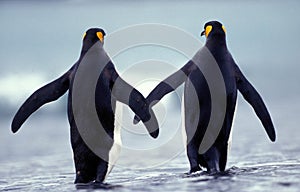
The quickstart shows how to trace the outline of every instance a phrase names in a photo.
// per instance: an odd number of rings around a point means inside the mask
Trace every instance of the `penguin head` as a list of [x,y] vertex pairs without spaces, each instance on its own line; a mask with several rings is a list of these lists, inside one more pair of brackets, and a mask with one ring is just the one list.
[[85,32],[83,36],[83,40],[82,47],[81,56],[85,54],[95,43],[100,41],[101,45],[103,45],[104,41],[104,36],[106,35],[103,29],[99,28],[90,28]]
[[84,33],[83,40],[84,43],[93,44],[97,42],[97,41],[101,41],[99,42],[104,43],[104,37],[106,34],[103,29],[99,28],[91,28],[89,29]]
[[226,33],[226,29],[225,28],[220,22],[216,21],[209,21],[211,22],[207,22],[204,26],[204,30],[201,34],[201,36],[205,35],[207,39],[216,38],[216,37],[219,38],[225,38]]

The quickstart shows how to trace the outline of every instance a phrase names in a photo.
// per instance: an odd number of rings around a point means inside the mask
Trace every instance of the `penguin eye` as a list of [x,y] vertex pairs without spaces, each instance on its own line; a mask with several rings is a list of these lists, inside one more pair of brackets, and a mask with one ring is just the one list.
[[84,33],[83,38],[84,39],[86,35],[86,33]]
[[225,34],[226,34],[226,30],[223,24],[222,27],[222,28]]
[[100,41],[103,42],[103,34],[101,32],[97,32],[96,34]]
[[205,31],[205,35],[207,38],[212,29],[212,27],[213,26],[209,25],[207,26],[206,26]]

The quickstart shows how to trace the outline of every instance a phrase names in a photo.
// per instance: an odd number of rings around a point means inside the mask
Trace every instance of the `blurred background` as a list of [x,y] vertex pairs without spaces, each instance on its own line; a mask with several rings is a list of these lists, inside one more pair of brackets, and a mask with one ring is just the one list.
[[[237,63],[245,75],[261,94],[272,116],[277,132],[278,138],[275,144],[271,143],[268,139],[261,124],[250,106],[239,95],[234,128],[233,137],[232,154],[229,159],[229,165],[236,164],[240,161],[247,162],[249,155],[253,155],[249,160],[253,160],[256,153],[268,154],[273,153],[279,160],[290,159],[299,159],[299,117],[300,105],[299,101],[300,87],[299,62],[300,40],[300,2],[296,0],[279,1],[264,1],[260,0],[248,1],[194,1],[190,0],[184,1],[160,1],[156,0],[148,1],[120,0],[104,1],[63,0],[59,1],[10,1],[1,0],[0,5],[0,157],[0,165],[9,162],[17,162],[36,157],[40,158],[52,155],[51,159],[61,155],[67,159],[69,169],[72,170],[72,154],[69,142],[69,128],[66,112],[66,96],[53,103],[47,105],[31,116],[17,134],[13,135],[10,130],[10,124],[14,114],[27,97],[37,89],[60,76],[76,62],[80,53],[83,34],[89,27],[102,27],[108,35],[122,28],[132,25],[147,23],[159,23],[175,26],[187,32],[204,43],[205,39],[200,34],[206,21],[217,20],[222,22],[227,30],[227,45]],[[117,69],[121,74],[138,62],[150,59],[162,60],[177,69],[184,65],[188,59],[180,54],[166,49],[153,46],[146,46],[129,50],[112,59]],[[175,104],[166,99],[165,104],[180,110],[180,99],[175,95],[169,97]],[[139,89],[146,95],[156,84],[150,83],[148,87]],[[135,75],[147,79],[147,71]],[[183,166],[188,170],[188,163]]]

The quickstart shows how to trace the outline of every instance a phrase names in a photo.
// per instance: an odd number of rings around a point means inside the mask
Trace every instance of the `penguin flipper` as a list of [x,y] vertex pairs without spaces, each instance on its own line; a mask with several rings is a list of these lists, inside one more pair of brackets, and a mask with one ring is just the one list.
[[106,77],[111,79],[111,86],[110,84],[112,94],[115,98],[117,100],[129,106],[134,113],[140,117],[147,129],[150,135],[154,138],[158,137],[159,132],[159,128],[157,119],[153,111],[149,106],[149,105],[143,95],[120,77],[114,68],[112,63],[107,64],[107,69],[110,71],[105,75],[111,75]]
[[11,125],[11,129],[13,133],[17,132],[28,117],[43,105],[58,99],[60,97],[69,89],[69,78],[70,70],[63,75],[59,78],[44,86],[34,92],[22,105],[19,109],[14,117]]
[[[194,62],[190,60],[187,64],[186,64],[179,70],[172,74],[157,85],[150,93],[146,98],[151,107],[155,105],[157,103],[167,94],[173,91],[177,88],[183,83],[185,82],[188,76],[193,70],[197,69],[197,67],[194,63]],[[134,124],[137,124],[140,120],[139,116],[135,116],[134,119]]]
[[275,141],[276,140],[276,136],[275,129],[272,122],[271,117],[263,101],[263,100],[259,94],[256,90],[246,78],[240,70],[237,65],[235,65],[235,69],[237,86],[238,89],[243,96],[246,101],[252,106],[256,114],[259,118],[263,125],[271,141]]
[[190,61],[179,70],[172,74],[156,86],[147,97],[147,100],[151,106],[155,105],[158,101],[162,99],[165,95],[173,91],[177,88],[183,83],[185,82],[190,72],[196,69],[196,65],[191,61]]

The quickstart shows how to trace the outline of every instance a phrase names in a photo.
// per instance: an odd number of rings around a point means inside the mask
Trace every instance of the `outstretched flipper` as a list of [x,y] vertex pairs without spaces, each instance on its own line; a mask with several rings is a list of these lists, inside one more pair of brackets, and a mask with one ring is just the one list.
[[19,109],[13,119],[11,127],[13,133],[17,132],[28,117],[43,105],[45,104],[56,100],[64,94],[69,88],[69,76],[71,72],[72,69],[71,69],[59,78],[35,91],[23,104]]
[[119,101],[129,106],[134,113],[140,117],[147,129],[149,133],[153,138],[157,138],[159,133],[159,128],[157,119],[153,111],[149,106],[149,105],[146,100],[141,93],[134,88],[122,79],[117,73],[112,63],[110,62],[107,66],[108,71],[105,75],[112,75],[108,78],[111,79],[110,86],[112,93],[113,96]]
[[[185,82],[187,78],[191,71],[195,70],[197,67],[191,60],[179,70],[172,74],[156,86],[146,98],[151,107],[155,105],[158,102],[167,94],[173,91],[177,88],[183,83]],[[140,120],[141,119],[137,116],[135,116],[134,119],[134,124],[137,124]]]
[[262,123],[271,141],[275,141],[276,139],[276,135],[274,127],[272,122],[271,117],[260,95],[245,77],[240,70],[237,65],[235,65],[235,69],[237,86],[238,89],[241,93],[246,101],[252,106],[257,116],[258,116]]

